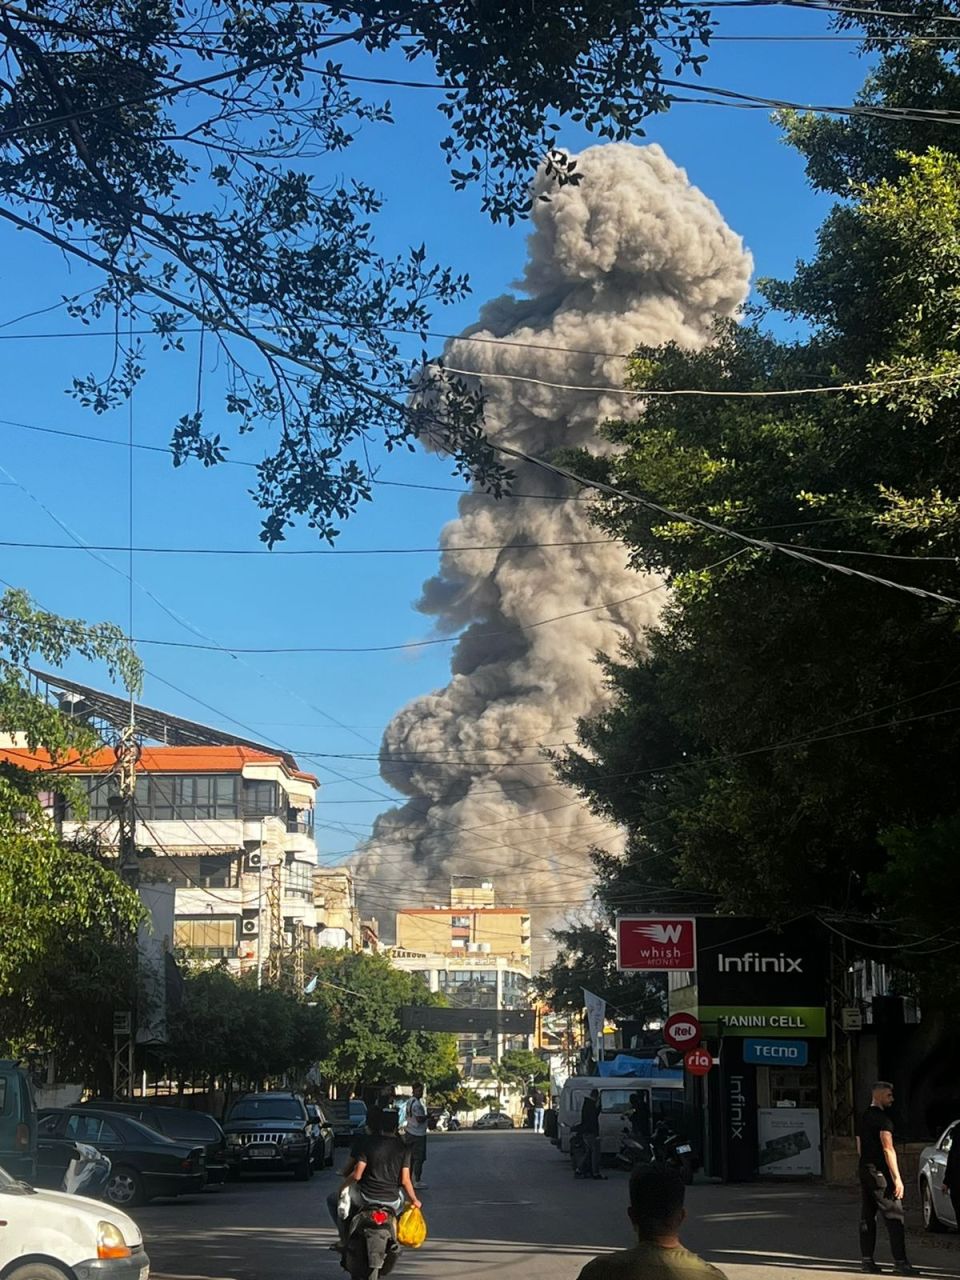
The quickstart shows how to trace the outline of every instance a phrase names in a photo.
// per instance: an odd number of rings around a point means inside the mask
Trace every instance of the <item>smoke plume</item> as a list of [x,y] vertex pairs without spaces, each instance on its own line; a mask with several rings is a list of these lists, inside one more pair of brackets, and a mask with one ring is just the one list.
[[[451,874],[494,879],[499,901],[528,902],[551,916],[588,895],[590,844],[618,847],[618,831],[596,819],[571,791],[556,785],[538,747],[573,740],[575,718],[594,712],[603,698],[596,651],[612,653],[656,618],[663,592],[612,606],[657,584],[625,568],[625,550],[588,523],[585,501],[556,500],[573,492],[533,466],[520,466],[514,490],[544,499],[467,494],[459,502],[459,516],[442,530],[440,572],[426,583],[418,607],[445,633],[460,631],[446,687],[413,700],[388,724],[381,747],[380,774],[410,800],[380,817],[359,864],[359,880],[371,910],[421,899],[426,892],[445,902]],[[593,147],[579,155],[580,185],[549,189],[549,201],[535,201],[520,297],[505,295],[484,305],[477,323],[445,347],[446,365],[483,374],[487,430],[495,438],[541,456],[564,446],[598,446],[596,428],[604,419],[638,411],[626,396],[566,390],[491,377],[493,373],[576,386],[620,387],[626,374],[623,354],[642,344],[702,345],[715,317],[735,315],[747,292],[752,259],[713,205],[659,147],[615,144]],[[524,550],[462,551],[453,548],[520,543]],[[534,183],[537,195],[549,187],[542,173]]]

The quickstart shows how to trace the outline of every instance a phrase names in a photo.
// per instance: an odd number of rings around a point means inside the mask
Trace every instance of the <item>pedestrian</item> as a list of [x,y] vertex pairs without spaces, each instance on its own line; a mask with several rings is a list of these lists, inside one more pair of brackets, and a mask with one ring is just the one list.
[[635,1169],[630,1177],[628,1215],[637,1236],[637,1243],[633,1248],[600,1256],[588,1263],[581,1271],[578,1280],[726,1280],[724,1273],[684,1247],[679,1240],[679,1230],[686,1217],[684,1206],[685,1186],[676,1170],[657,1165],[644,1165]]
[[601,1161],[600,1116],[602,1108],[599,1090],[594,1087],[582,1105],[579,1129],[584,1146],[584,1156],[574,1176],[598,1180],[605,1180],[605,1176],[600,1173]]
[[530,1101],[533,1111],[533,1132],[542,1134],[544,1130],[544,1115],[546,1100],[544,1093],[537,1085],[534,1085],[530,1094]]
[[411,1168],[414,1184],[422,1189],[422,1177],[426,1154],[428,1123],[428,1113],[423,1099],[424,1087],[422,1083],[415,1083],[412,1089],[412,1097],[407,1106],[405,1114],[405,1139],[410,1149],[411,1159]]
[[950,1145],[943,1178],[943,1190],[949,1196],[953,1209],[957,1230],[960,1231],[960,1126],[954,1125],[951,1131]]
[[857,1146],[859,1161],[858,1174],[861,1192],[861,1214],[859,1228],[861,1271],[874,1274],[881,1272],[874,1259],[877,1231],[876,1218],[878,1211],[882,1214],[889,1238],[895,1273],[902,1275],[916,1275],[906,1256],[903,1197],[904,1189],[893,1140],[894,1126],[889,1111],[894,1101],[893,1086],[887,1081],[878,1081],[873,1085],[870,1105],[863,1114],[858,1125]]

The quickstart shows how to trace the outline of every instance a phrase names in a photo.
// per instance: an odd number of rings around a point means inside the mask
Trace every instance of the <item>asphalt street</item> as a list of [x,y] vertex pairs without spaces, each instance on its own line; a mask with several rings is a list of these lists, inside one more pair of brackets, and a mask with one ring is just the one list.
[[[420,1251],[405,1250],[393,1274],[399,1280],[446,1280],[451,1276],[501,1276],[514,1280],[575,1280],[584,1263],[599,1253],[628,1246],[631,1240],[626,1214],[627,1176],[610,1168],[608,1181],[574,1181],[567,1161],[543,1136],[518,1131],[431,1135],[422,1200],[431,1237]],[[158,1280],[343,1280],[338,1255],[327,1248],[335,1236],[324,1203],[326,1194],[339,1184],[335,1171],[323,1171],[306,1184],[267,1178],[211,1189],[197,1196],[152,1204],[136,1210]],[[854,1192],[802,1184],[731,1186],[704,1184],[690,1188],[685,1243],[721,1268],[731,1280],[774,1280],[802,1272],[807,1280],[856,1271],[857,1200]],[[911,1258],[927,1276],[960,1276],[960,1251],[910,1233]],[[882,1238],[877,1261],[886,1261]]]

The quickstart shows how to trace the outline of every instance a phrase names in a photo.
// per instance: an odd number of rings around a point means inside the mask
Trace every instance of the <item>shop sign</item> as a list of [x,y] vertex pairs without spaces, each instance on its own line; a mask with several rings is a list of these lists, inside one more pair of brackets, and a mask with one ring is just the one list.
[[800,1006],[788,1007],[781,1006],[761,1007],[750,1005],[701,1005],[699,1013],[702,1023],[717,1024],[719,1033],[725,1037],[823,1038],[826,1034],[826,1007]]
[[807,1041],[783,1039],[747,1039],[744,1043],[744,1062],[750,1064],[783,1067],[804,1067],[808,1061],[808,1046]]
[[693,917],[639,916],[619,916],[616,921],[617,967],[619,971],[650,971],[654,972],[691,971],[696,967],[696,921]]

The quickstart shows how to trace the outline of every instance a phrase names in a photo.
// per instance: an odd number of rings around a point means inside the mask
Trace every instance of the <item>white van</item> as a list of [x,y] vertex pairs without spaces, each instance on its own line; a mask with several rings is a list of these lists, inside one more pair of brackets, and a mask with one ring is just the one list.
[[653,1124],[662,1117],[671,1119],[676,1126],[682,1113],[685,1082],[681,1079],[659,1079],[655,1077],[604,1077],[572,1076],[567,1079],[561,1091],[558,1110],[558,1135],[557,1144],[564,1153],[569,1153],[571,1129],[580,1122],[583,1103],[594,1088],[599,1090],[601,1098],[600,1131],[602,1155],[613,1155],[619,1151],[626,1113],[632,1110],[631,1095],[638,1092],[645,1096]]

